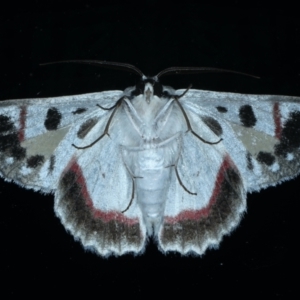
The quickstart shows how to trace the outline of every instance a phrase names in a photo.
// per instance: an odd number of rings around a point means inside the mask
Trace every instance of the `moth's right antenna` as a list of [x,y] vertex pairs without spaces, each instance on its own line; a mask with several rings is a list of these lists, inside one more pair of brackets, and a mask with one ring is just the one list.
[[162,76],[168,75],[187,74],[193,74],[211,72],[220,72],[238,74],[252,77],[257,79],[261,78],[260,77],[245,73],[229,70],[216,68],[204,67],[172,67],[165,69],[158,73],[156,76],[158,78]]

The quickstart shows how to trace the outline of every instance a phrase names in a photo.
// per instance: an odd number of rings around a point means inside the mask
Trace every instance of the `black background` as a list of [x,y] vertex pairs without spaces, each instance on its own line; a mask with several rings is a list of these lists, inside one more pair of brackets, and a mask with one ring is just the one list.
[[[136,83],[136,77],[125,72],[104,69],[82,65],[62,65],[39,67],[40,63],[71,59],[90,59],[125,62],[135,65],[147,75],[153,75],[165,68],[173,66],[203,66],[229,69],[261,76],[260,80],[229,74],[211,74],[166,77],[161,81],[176,88],[184,88],[192,83],[194,88],[243,93],[300,95],[300,26],[297,13],[286,4],[276,7],[264,6],[255,2],[229,1],[224,6],[212,1],[208,6],[187,1],[179,5],[151,0],[135,4],[128,2],[112,2],[108,5],[94,4],[91,0],[79,3],[59,1],[46,4],[41,1],[26,1],[22,6],[10,2],[11,9],[0,11],[0,100],[68,95],[117,89],[121,90]],[[293,273],[298,271],[297,230],[298,206],[300,187],[300,179],[296,178],[281,185],[248,195],[248,210],[240,225],[230,236],[226,236],[217,250],[209,250],[201,257],[183,257],[175,253],[164,255],[151,242],[143,255],[135,257],[129,255],[104,259],[86,251],[67,233],[53,213],[53,196],[37,193],[0,180],[1,274],[1,292],[9,296],[33,294],[50,295],[79,295],[104,297],[106,292],[123,297],[160,295],[164,297],[183,293],[185,297],[258,295],[281,298],[292,295],[297,289]]]

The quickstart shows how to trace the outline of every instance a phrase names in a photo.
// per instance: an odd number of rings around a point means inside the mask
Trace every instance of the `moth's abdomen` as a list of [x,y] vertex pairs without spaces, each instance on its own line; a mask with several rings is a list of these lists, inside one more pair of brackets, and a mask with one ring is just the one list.
[[143,178],[136,178],[136,195],[138,204],[142,212],[143,216],[147,229],[148,234],[157,233],[160,226],[161,226],[163,219],[166,199],[170,181],[170,168],[163,168],[165,169],[150,170],[146,170],[141,174]]
[[139,151],[131,152],[134,158],[134,164],[130,166],[130,169],[134,178],[135,184],[135,194],[136,200],[142,212],[144,221],[149,235],[157,233],[159,228],[162,224],[166,200],[171,178],[172,167],[167,164],[164,148],[156,148],[146,149]]

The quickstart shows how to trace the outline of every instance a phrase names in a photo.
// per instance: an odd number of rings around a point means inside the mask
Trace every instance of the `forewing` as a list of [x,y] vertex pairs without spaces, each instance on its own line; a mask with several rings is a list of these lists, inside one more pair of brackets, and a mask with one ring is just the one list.
[[[300,156],[299,152],[300,142],[300,99],[297,97],[265,95],[251,95],[194,90],[190,90],[180,101],[186,110],[194,112],[214,131],[222,130],[220,136],[223,140],[224,146],[230,153],[232,159],[245,179],[247,191],[256,191],[270,185],[275,185],[284,180],[290,179],[299,173],[300,165]],[[233,139],[241,141],[244,149],[233,149],[232,145]],[[223,123],[234,131],[234,137],[231,136],[231,131],[225,129]],[[176,91],[179,93],[183,91]]]
[[[108,111],[103,110],[96,106],[98,104],[104,107],[111,107],[120,97],[123,92],[117,91],[106,92],[73,96],[50,98],[33,99],[11,100],[0,102],[0,175],[6,179],[11,180],[25,187],[48,192],[55,190],[57,187],[57,181],[63,169],[73,155],[75,149],[72,145],[75,138],[73,132],[84,137],[87,132],[103,117],[104,118],[108,115]],[[73,130],[70,135],[70,129],[79,126],[79,130]]]

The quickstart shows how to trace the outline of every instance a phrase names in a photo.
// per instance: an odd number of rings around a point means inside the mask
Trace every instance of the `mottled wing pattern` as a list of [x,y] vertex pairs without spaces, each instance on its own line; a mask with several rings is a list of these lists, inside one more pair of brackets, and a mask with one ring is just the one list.
[[57,185],[58,179],[63,169],[70,159],[75,149],[72,145],[74,141],[73,132],[69,129],[80,126],[77,132],[78,137],[84,137],[86,131],[93,127],[106,112],[97,107],[96,104],[111,106],[120,96],[122,92],[116,91],[117,92],[88,94],[83,95],[52,98],[12,100],[0,102],[0,175],[25,187],[48,192],[53,191]]
[[[257,191],[267,186],[274,185],[298,175],[300,168],[300,155],[299,151],[300,143],[300,102],[298,97],[271,95],[252,95],[192,90],[180,100],[186,110],[198,113],[200,118],[210,127],[212,131],[221,131],[220,137],[224,139],[222,142],[229,152],[232,159],[237,166],[244,179],[246,188],[248,192]],[[235,146],[233,139],[238,140],[242,143],[242,148]],[[234,136],[231,135],[233,130]]]

